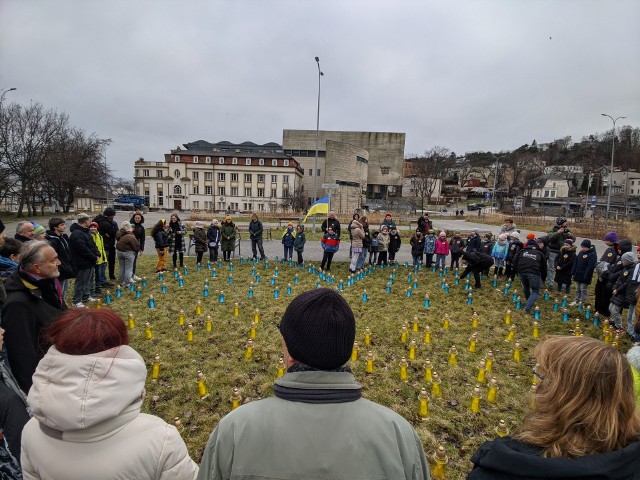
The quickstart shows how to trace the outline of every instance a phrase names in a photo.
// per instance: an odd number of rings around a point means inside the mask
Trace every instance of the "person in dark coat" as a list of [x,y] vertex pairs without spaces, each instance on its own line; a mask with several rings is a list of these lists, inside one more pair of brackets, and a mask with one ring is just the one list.
[[118,225],[114,219],[116,212],[112,207],[107,207],[102,214],[97,215],[92,221],[98,224],[98,231],[102,236],[104,240],[104,247],[107,254],[107,258],[109,278],[110,282],[116,280],[115,273],[116,250],[115,245],[116,240],[115,236],[119,229]]
[[415,233],[410,239],[411,251],[414,266],[418,266],[422,264],[423,253],[424,249],[424,238],[421,230],[418,228]]
[[589,239],[584,239],[581,244],[581,251],[577,253],[577,257],[572,272],[572,277],[576,284],[576,292],[575,301],[569,305],[585,304],[588,293],[588,288],[591,283],[597,260],[597,255],[594,247]]
[[[172,232],[171,226],[167,224],[165,219],[160,219],[154,226],[151,232],[157,254],[156,273],[166,272],[167,270],[166,265],[170,243],[170,232]],[[175,255],[174,257],[174,270],[175,268]]]
[[390,240],[388,252],[388,259],[390,263],[394,263],[396,254],[399,250],[402,242],[401,237],[396,227],[392,227],[390,233]]
[[209,261],[213,263],[213,262],[217,262],[221,236],[220,232],[219,223],[217,219],[213,219],[207,231],[207,235],[209,254]]
[[544,480],[548,479],[599,480],[628,480],[638,478],[638,467],[640,456],[640,418],[635,401],[633,375],[628,360],[613,347],[588,336],[550,336],[540,341],[533,352],[537,364],[533,372],[540,381],[531,403],[531,409],[513,435],[486,442],[472,456],[473,469],[467,476],[467,480]]
[[467,252],[476,251],[482,251],[482,240],[479,234],[479,228],[474,228],[472,232],[469,236],[467,240],[466,250]]
[[208,251],[208,241],[203,222],[197,220],[193,229],[194,234],[196,257],[196,263],[201,264],[202,259],[205,252]]
[[237,227],[228,214],[225,219],[221,228],[221,233],[222,241],[221,245],[223,254],[223,261],[230,261],[232,253],[235,251],[236,245],[236,237]]
[[508,252],[505,264],[506,264],[505,273],[506,277],[512,281],[514,278],[516,273],[513,267],[513,263],[517,254],[524,248],[523,244],[520,240],[520,235],[518,231],[514,231],[509,234],[509,243]]
[[76,307],[85,307],[85,302],[92,301],[96,301],[89,295],[93,284],[94,273],[94,268],[100,257],[100,253],[96,245],[90,232],[90,217],[86,214],[79,214],[77,220],[77,222],[71,226],[70,246],[77,267],[77,271],[72,300],[72,304]]
[[16,229],[16,233],[13,238],[23,243],[25,243],[34,239],[35,231],[35,227],[33,223],[29,221],[22,221],[17,224]]
[[184,266],[185,238],[187,234],[186,229],[184,225],[177,214],[172,214],[168,226],[169,227],[167,232],[169,236],[168,254],[172,255],[173,265],[174,270],[177,266],[178,258],[180,269]]
[[59,279],[61,281],[63,289],[63,296],[66,296],[70,284],[69,280],[76,277],[77,273],[77,268],[71,251],[70,240],[65,232],[66,226],[65,220],[60,217],[54,217],[49,220],[49,229],[46,233],[45,238],[56,252],[61,263],[59,270],[60,274]]
[[418,218],[418,224],[417,228],[419,229],[422,234],[423,238],[426,236],[429,231],[433,229],[433,223],[429,218],[429,214],[426,212],[424,212],[423,215]]
[[528,239],[525,247],[520,250],[514,259],[513,268],[520,278],[523,288],[523,292],[527,301],[524,308],[526,313],[533,313],[533,307],[539,295],[541,287],[547,276],[547,264],[546,259],[539,247],[537,241],[535,239]]
[[50,345],[44,332],[48,326],[52,324],[59,314],[67,308],[62,296],[62,287],[57,277],[59,273],[58,268],[60,264],[55,251],[47,241],[33,241],[26,244],[21,252],[19,265],[20,269],[9,276],[4,284],[7,296],[2,311],[1,327],[5,330],[4,340],[10,367],[22,391],[27,394],[32,383],[31,378],[39,361],[43,357]]
[[300,266],[304,264],[303,256],[304,248],[306,241],[306,236],[304,232],[304,225],[299,224],[296,228],[296,234],[293,247],[294,251],[296,251],[297,255],[297,261]]
[[494,258],[480,251],[475,250],[473,251],[465,251],[462,257],[467,263],[467,265],[459,277],[464,279],[469,273],[473,273],[475,283],[474,288],[477,289],[481,288],[481,272],[491,267],[494,263]]
[[608,308],[611,295],[611,290],[607,287],[607,283],[609,275],[609,269],[614,266],[619,259],[623,252],[622,248],[618,242],[619,240],[617,232],[613,230],[606,234],[603,240],[607,246],[601,257],[596,265],[597,280],[594,288],[595,298],[594,307],[596,311],[605,316],[609,316],[610,312]]
[[134,259],[133,270],[133,274],[132,278],[135,282],[142,279],[136,275],[137,259],[143,253],[145,246],[146,233],[144,225],[144,217],[141,212],[135,212],[130,221],[133,231],[134,236],[138,241],[140,248],[140,250],[136,253],[136,257]]
[[263,242],[263,224],[258,218],[257,214],[253,213],[248,228],[250,236],[253,258],[256,259],[257,257],[257,253],[259,250],[261,260],[265,260],[266,258],[264,251]]
[[555,261],[555,275],[554,280],[557,285],[557,291],[562,292],[569,293],[571,284],[573,267],[576,259],[576,248],[572,239],[566,239]]
[[631,292],[626,291],[629,289],[635,268],[636,260],[636,256],[631,252],[627,252],[622,255],[620,261],[623,267],[612,273],[611,279],[613,282],[612,294],[609,307],[611,313],[610,320],[614,323],[617,333],[622,333],[623,329],[622,322],[622,312],[624,308],[629,308],[631,297],[635,294],[635,290]]
[[454,234],[450,241],[449,240],[451,258],[450,263],[450,268],[453,269],[455,264],[455,268],[459,268],[459,260],[463,253],[467,242],[463,239],[459,230],[454,230]]

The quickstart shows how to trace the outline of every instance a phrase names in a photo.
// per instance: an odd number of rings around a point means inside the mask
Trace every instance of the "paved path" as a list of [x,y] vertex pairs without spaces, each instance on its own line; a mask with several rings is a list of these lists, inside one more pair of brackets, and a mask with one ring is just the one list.
[[[445,217],[433,217],[433,221],[435,230],[443,229],[450,230],[458,229],[463,230],[470,230],[474,228],[479,228],[484,231],[490,231],[495,234],[499,233],[501,227],[477,222]],[[283,253],[283,248],[280,241],[280,234],[274,233],[274,240],[264,240],[265,253],[269,258],[282,257]],[[306,243],[304,255],[305,260],[319,263],[322,257],[322,250],[319,241],[313,240]],[[150,228],[162,218],[169,219],[171,214],[166,212],[150,212],[144,215],[146,228]],[[403,239],[403,243],[395,258],[400,262],[412,261],[408,240]],[[347,241],[342,244],[340,250],[334,255],[334,261],[348,261],[348,235],[345,231]],[[250,241],[242,239],[240,249],[243,258],[251,254]],[[591,239],[599,256],[606,248],[604,242],[599,239]],[[130,218],[131,212],[118,211],[115,220],[119,223]],[[7,236],[13,236],[17,222],[5,222]],[[148,239],[145,246],[145,253],[155,254],[153,241]],[[521,240],[526,240],[525,235],[530,232],[522,230],[521,235]],[[277,227],[277,222],[273,223],[266,222],[264,226]],[[312,227],[310,221],[305,228],[307,232],[311,231]],[[188,218],[189,212],[183,212],[180,218]],[[546,232],[538,231],[533,231],[537,236],[546,234]],[[579,237],[577,241],[578,247],[583,238]],[[400,230],[407,230],[411,227],[403,226]],[[42,223],[46,226],[46,219],[42,219]],[[68,228],[71,224],[72,220],[67,221]],[[223,216],[215,216],[221,221]],[[550,228],[553,224],[553,220],[550,220]],[[241,226],[249,222],[240,222]]]

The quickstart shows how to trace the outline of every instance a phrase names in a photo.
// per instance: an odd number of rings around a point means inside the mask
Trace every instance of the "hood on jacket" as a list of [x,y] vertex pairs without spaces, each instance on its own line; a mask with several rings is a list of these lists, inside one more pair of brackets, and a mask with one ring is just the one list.
[[137,406],[136,416],[141,404],[147,371],[143,358],[131,347],[125,345],[91,355],[69,355],[61,353],[53,346],[41,360],[33,376],[33,385],[29,392],[28,403],[35,417],[41,424],[62,432],[69,432],[88,429],[113,419]]
[[627,239],[621,239],[618,244],[620,248],[620,252],[621,254],[632,251],[633,246],[631,241]]
[[305,226],[303,225],[298,225],[300,228],[300,233],[303,233],[304,231]]
[[634,346],[627,352],[626,356],[628,361],[633,368],[639,371],[640,371],[640,346]]
[[471,461],[477,466],[481,467],[480,471],[472,470],[469,475],[468,479],[485,478],[502,479],[511,478],[544,479],[599,479],[620,480],[634,478],[637,472],[638,460],[640,453],[640,441],[636,441],[622,449],[610,452],[584,456],[576,458],[542,458],[541,449],[512,439],[508,437],[503,437],[486,443],[472,456]]
[[576,246],[574,245],[565,244],[561,247],[560,251],[563,252],[575,252],[576,250]]

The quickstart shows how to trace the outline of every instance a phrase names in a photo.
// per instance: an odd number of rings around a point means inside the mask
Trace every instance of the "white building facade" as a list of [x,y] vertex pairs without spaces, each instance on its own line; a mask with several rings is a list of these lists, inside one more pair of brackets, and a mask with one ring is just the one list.
[[257,145],[251,142],[236,144],[221,142],[214,144],[203,141],[184,144],[185,149],[178,148],[165,155],[164,162],[137,160],[134,169],[135,193],[146,198],[150,209],[250,212],[268,212],[287,211],[287,198],[293,194],[301,183],[303,173],[298,162],[294,158],[284,155],[279,144]]

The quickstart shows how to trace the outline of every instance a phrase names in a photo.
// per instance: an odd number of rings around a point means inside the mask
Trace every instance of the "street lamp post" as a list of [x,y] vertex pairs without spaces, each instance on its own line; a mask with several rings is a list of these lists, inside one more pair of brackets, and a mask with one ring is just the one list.
[[4,90],[0,96],[0,105],[3,103],[6,93],[17,90],[15,87],[14,87]]
[[495,203],[495,197],[496,185],[498,169],[498,160],[504,157],[506,155],[502,155],[495,160],[495,166],[494,177],[492,195],[492,206],[494,214],[496,212],[496,208],[494,207]]
[[618,119],[623,119],[627,118],[623,116],[622,117],[618,117],[614,119],[613,117],[607,114],[602,113],[601,115],[607,117],[611,119],[613,123],[612,146],[611,162],[610,169],[608,191],[607,202],[606,215],[608,220],[610,213],[610,203],[612,186],[613,182],[612,183],[612,178],[614,163],[615,141],[615,124]]
[[[313,203],[317,202],[317,183],[318,165],[319,143],[319,120],[320,106],[321,84],[321,78],[324,74],[321,70],[319,62],[319,57],[316,55],[315,60],[317,64],[318,74],[318,88],[317,111],[316,139],[315,160],[314,164],[313,179],[314,179],[313,186]],[[315,234],[316,228],[316,218],[314,213],[313,220],[313,231]]]

